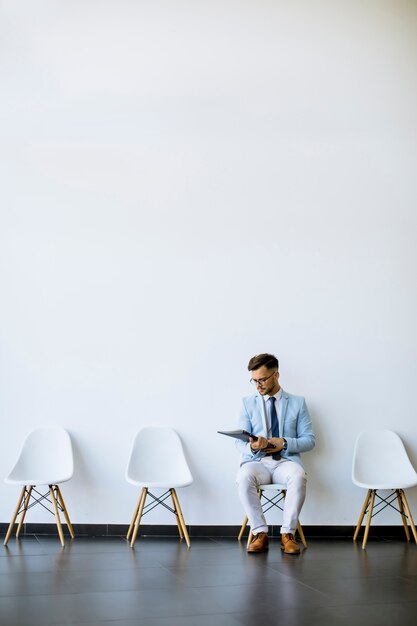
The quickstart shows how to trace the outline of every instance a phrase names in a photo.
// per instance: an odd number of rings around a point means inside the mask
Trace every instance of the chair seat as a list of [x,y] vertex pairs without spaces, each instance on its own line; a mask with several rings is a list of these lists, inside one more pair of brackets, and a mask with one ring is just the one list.
[[272,483],[268,483],[270,484],[264,484],[259,486],[259,489],[263,491],[269,491],[286,490],[287,488],[286,484]]
[[367,489],[380,490],[394,490],[399,488],[403,489],[407,489],[416,486],[417,482],[413,480],[402,479],[395,483],[390,481],[378,482],[379,481],[371,482],[362,482],[357,480],[353,480],[353,482],[356,486]]
[[179,488],[188,486],[192,484],[193,480],[188,480],[180,482],[176,481],[169,482],[165,481],[156,481],[136,480],[126,475],[126,479],[130,484],[141,487],[156,488],[168,489],[172,487],[173,488]]
[[33,475],[29,477],[22,476],[18,478],[14,478],[10,475],[4,479],[4,483],[22,486],[26,485],[29,486],[33,486],[54,485],[69,481],[71,478],[71,476],[67,476],[63,477],[58,475],[54,476],[52,475],[47,477],[43,476],[33,477]]

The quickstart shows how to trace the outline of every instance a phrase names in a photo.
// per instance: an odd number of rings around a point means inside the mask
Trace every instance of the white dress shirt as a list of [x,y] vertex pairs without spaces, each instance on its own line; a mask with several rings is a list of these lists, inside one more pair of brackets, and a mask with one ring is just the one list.
[[272,437],[272,432],[270,412],[269,408],[270,404],[268,401],[270,397],[275,397],[276,401],[275,404],[278,420],[278,424],[280,424],[281,413],[282,405],[282,388],[280,388],[278,392],[273,396],[265,395],[263,397],[265,404],[265,409],[267,428],[267,438]]

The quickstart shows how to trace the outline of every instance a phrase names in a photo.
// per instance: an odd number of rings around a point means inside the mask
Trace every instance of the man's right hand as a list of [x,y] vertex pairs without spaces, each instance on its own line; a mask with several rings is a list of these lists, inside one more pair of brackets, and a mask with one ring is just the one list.
[[268,440],[262,436],[258,436],[257,440],[255,441],[251,436],[250,439],[250,445],[252,450],[256,452],[265,449],[268,445]]

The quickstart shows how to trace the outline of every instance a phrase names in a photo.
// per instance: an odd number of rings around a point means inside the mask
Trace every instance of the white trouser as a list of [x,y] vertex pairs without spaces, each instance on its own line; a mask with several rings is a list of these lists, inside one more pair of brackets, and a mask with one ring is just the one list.
[[237,475],[238,493],[249,521],[250,526],[253,533],[268,532],[268,528],[259,497],[258,491],[260,484],[281,483],[286,484],[286,495],[283,508],[283,521],[280,534],[289,533],[294,534],[297,528],[298,518],[305,499],[307,477],[305,471],[297,462],[281,459],[276,461],[268,458],[258,462],[247,462],[240,467]]

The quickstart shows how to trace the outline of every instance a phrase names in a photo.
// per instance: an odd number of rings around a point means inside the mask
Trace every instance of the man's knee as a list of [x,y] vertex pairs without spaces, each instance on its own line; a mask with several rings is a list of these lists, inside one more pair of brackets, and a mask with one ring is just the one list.
[[296,471],[290,472],[287,477],[287,486],[292,485],[299,488],[305,488],[307,483],[307,475],[303,468],[297,467]]
[[255,474],[251,472],[245,471],[243,471],[238,473],[237,482],[239,486],[240,486],[247,485],[245,486],[257,485],[257,482]]
[[[240,468],[238,473],[237,480],[238,485],[243,486],[251,487],[253,486],[257,487],[262,483],[262,479],[259,473],[259,467],[250,467],[247,463]],[[266,480],[266,476],[262,478]]]

